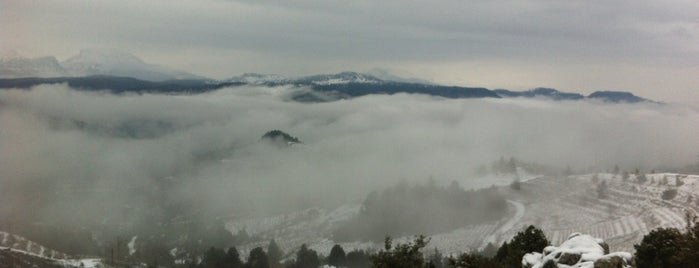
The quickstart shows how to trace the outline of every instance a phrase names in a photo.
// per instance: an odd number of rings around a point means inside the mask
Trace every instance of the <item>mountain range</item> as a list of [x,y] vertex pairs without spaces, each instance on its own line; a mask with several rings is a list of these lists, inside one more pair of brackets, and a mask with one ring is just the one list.
[[42,84],[65,83],[74,88],[82,90],[105,90],[114,93],[134,92],[139,93],[173,93],[196,94],[226,87],[248,85],[272,87],[285,86],[311,89],[295,91],[291,95],[292,100],[303,102],[319,102],[339,100],[374,94],[421,94],[446,98],[544,98],[558,101],[597,100],[606,102],[623,103],[654,102],[628,92],[616,91],[597,91],[587,96],[577,93],[562,92],[552,88],[537,88],[525,91],[513,91],[505,89],[492,90],[481,87],[468,87],[439,85],[416,79],[406,79],[391,75],[384,71],[373,71],[379,76],[354,72],[346,72],[289,78],[280,75],[249,73],[223,80],[215,80],[181,71],[171,70],[154,64],[150,64],[131,54],[117,50],[93,49],[82,49],[79,54],[60,62],[55,57],[25,58],[13,51],[0,56],[0,88],[28,88]]
[[104,75],[128,77],[151,81],[161,81],[179,79],[207,79],[204,77],[181,71],[173,70],[145,62],[139,58],[129,53],[113,49],[83,49],[76,55],[60,62],[54,56],[49,56],[37,58],[30,58],[24,57],[13,51],[6,52],[0,55],[0,77],[5,78],[48,77],[77,77],[97,75]]

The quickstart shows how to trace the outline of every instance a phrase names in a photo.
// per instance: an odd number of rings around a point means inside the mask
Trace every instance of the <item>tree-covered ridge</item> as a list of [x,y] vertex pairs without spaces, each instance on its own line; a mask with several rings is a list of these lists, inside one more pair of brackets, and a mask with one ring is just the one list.
[[294,137],[287,133],[280,130],[271,130],[264,134],[261,138],[261,140],[265,141],[269,141],[276,144],[283,145],[288,145],[302,143],[297,137]]
[[494,189],[486,189],[465,191],[455,182],[446,187],[441,187],[431,183],[411,186],[404,182],[380,192],[375,191],[369,194],[362,204],[359,214],[339,227],[334,234],[335,241],[348,241],[353,240],[378,241],[387,235],[394,236],[400,236],[421,233],[431,234],[451,230],[472,224],[476,224],[501,219],[507,213],[507,204],[505,198]]

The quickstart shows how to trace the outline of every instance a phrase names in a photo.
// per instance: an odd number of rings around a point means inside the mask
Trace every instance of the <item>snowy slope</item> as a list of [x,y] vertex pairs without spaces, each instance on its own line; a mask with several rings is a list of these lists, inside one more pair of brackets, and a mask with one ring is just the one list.
[[[489,242],[498,245],[510,239],[518,232],[530,225],[534,225],[542,229],[554,246],[563,243],[574,233],[584,233],[603,239],[615,250],[634,252],[633,245],[639,243],[644,235],[656,228],[663,227],[685,228],[685,212],[696,213],[699,203],[699,176],[665,173],[647,174],[648,182],[638,183],[634,175],[625,180],[619,175],[601,173],[563,177],[525,176],[521,190],[514,190],[507,186],[499,186],[500,190],[509,197],[511,210],[506,218],[485,224],[466,226],[447,232],[431,235],[430,248],[437,248],[445,254],[451,254],[480,249]],[[331,236],[334,224],[353,216],[359,208],[359,204],[345,206],[335,209],[314,209],[271,217],[251,219],[237,219],[229,222],[228,229],[234,233],[244,229],[251,235],[258,238],[240,247],[242,253],[258,246],[266,246],[270,239],[275,239],[285,252],[295,251],[303,243],[322,254],[328,254],[334,243]],[[339,243],[347,250],[372,248],[377,249],[382,247],[380,243],[366,242]],[[594,181],[605,181],[608,186],[606,197],[599,199]],[[678,194],[673,200],[663,200],[661,196],[664,189],[678,189]],[[398,237],[396,242],[409,241],[412,237]],[[676,176],[684,183],[680,186],[675,185]],[[669,182],[663,185],[664,177]]]
[[0,54],[0,78],[10,78],[33,77],[50,77],[65,76],[67,72],[59,63],[57,59],[54,57],[26,58],[14,51],[7,51]]
[[79,54],[66,60],[61,63],[71,76],[77,76],[104,75],[129,77],[152,81],[159,81],[179,79],[202,79],[203,77],[180,71],[175,71],[156,65],[146,63],[139,58],[129,53],[112,49],[82,49]]

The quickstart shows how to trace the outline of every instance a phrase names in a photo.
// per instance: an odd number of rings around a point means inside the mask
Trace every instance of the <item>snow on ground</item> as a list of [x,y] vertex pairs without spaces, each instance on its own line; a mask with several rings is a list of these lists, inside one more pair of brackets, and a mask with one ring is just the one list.
[[51,249],[47,248],[40,244],[17,235],[6,232],[0,231],[0,247],[12,248],[14,250],[18,252],[22,252],[34,256],[38,257],[51,258],[66,258],[69,256],[67,254]]
[[137,236],[133,236],[131,240],[127,244],[129,252],[129,255],[134,255],[132,254],[136,253],[136,239],[139,237]]
[[498,241],[503,239],[497,239],[501,236],[508,231],[512,229],[515,225],[517,223],[521,220],[524,215],[525,211],[525,206],[521,203],[516,201],[508,200],[506,201],[515,207],[515,214],[504,224],[496,231],[490,235],[485,239],[483,241],[479,248],[481,250],[486,247],[490,243],[496,245]]
[[[432,235],[428,248],[436,248],[446,254],[460,253],[482,248],[490,242],[497,246],[510,239],[530,224],[542,229],[552,243],[557,244],[564,243],[570,234],[579,232],[603,239],[613,248],[630,252],[634,250],[633,245],[639,243],[644,235],[658,227],[684,228],[685,222],[685,213],[699,211],[699,176],[669,173],[646,174],[648,182],[638,183],[633,173],[625,181],[621,175],[606,173],[575,175],[564,177],[549,177],[519,172],[522,190],[514,190],[508,186],[514,177],[493,175],[475,180],[491,183],[478,184],[477,189],[493,184],[500,185],[499,190],[507,195],[514,210],[512,216],[498,221],[477,225],[466,226],[447,232]],[[333,226],[337,223],[350,218],[357,213],[360,204],[350,204],[334,209],[323,209],[315,208],[288,214],[256,219],[236,219],[229,222],[226,227],[234,234],[243,229],[259,239],[239,247],[242,256],[256,246],[265,246],[273,238],[287,254],[294,252],[304,243],[321,254],[327,254],[335,243],[331,238]],[[382,249],[382,243],[364,242],[340,243],[346,252],[355,249]],[[665,189],[678,189],[678,196],[671,200],[664,200],[660,197]],[[596,184],[604,180],[607,185],[606,197],[598,196]],[[396,237],[394,242],[401,243],[412,241],[414,236]],[[675,183],[675,176],[685,183],[678,187]],[[663,185],[664,177],[669,182]]]
[[101,259],[95,258],[88,258],[84,259],[69,259],[59,260],[58,263],[63,264],[61,265],[72,267],[91,268],[95,268],[106,267],[106,266],[102,261]]
[[552,246],[545,247],[543,254],[537,252],[524,254],[522,261],[522,266],[530,268],[542,268],[546,264],[550,262],[554,263],[558,267],[585,268],[594,268],[596,262],[614,262],[619,264],[619,266],[614,265],[611,267],[630,267],[632,260],[632,254],[625,252],[621,252],[609,253],[603,240],[589,235],[574,233],[558,247]]

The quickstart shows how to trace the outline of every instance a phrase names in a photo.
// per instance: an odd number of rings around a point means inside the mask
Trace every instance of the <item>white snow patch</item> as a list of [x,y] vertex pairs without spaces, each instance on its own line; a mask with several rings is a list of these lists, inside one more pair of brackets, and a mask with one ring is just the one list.
[[511,218],[504,224],[494,233],[487,237],[483,242],[480,247],[481,250],[485,248],[489,243],[496,244],[497,242],[497,238],[502,235],[509,230],[513,228],[515,224],[521,220],[524,215],[525,211],[525,207],[522,203],[510,200],[507,200],[507,202],[513,205],[516,210],[515,215]]
[[136,242],[137,236],[134,236],[129,242],[127,245],[129,250],[129,255],[133,255],[136,251]]
[[[574,233],[564,242],[559,247],[549,246],[545,248],[543,254],[535,252],[525,254],[522,259],[522,267],[541,268],[548,262],[553,261],[559,267],[593,268],[595,261],[603,259],[608,259],[616,256],[621,258],[625,262],[623,267],[629,267],[632,260],[632,254],[625,252],[618,252],[605,254],[604,249],[601,244],[605,242],[601,239],[586,235]],[[575,255],[580,256],[576,263],[569,265],[559,263],[564,255]]]

